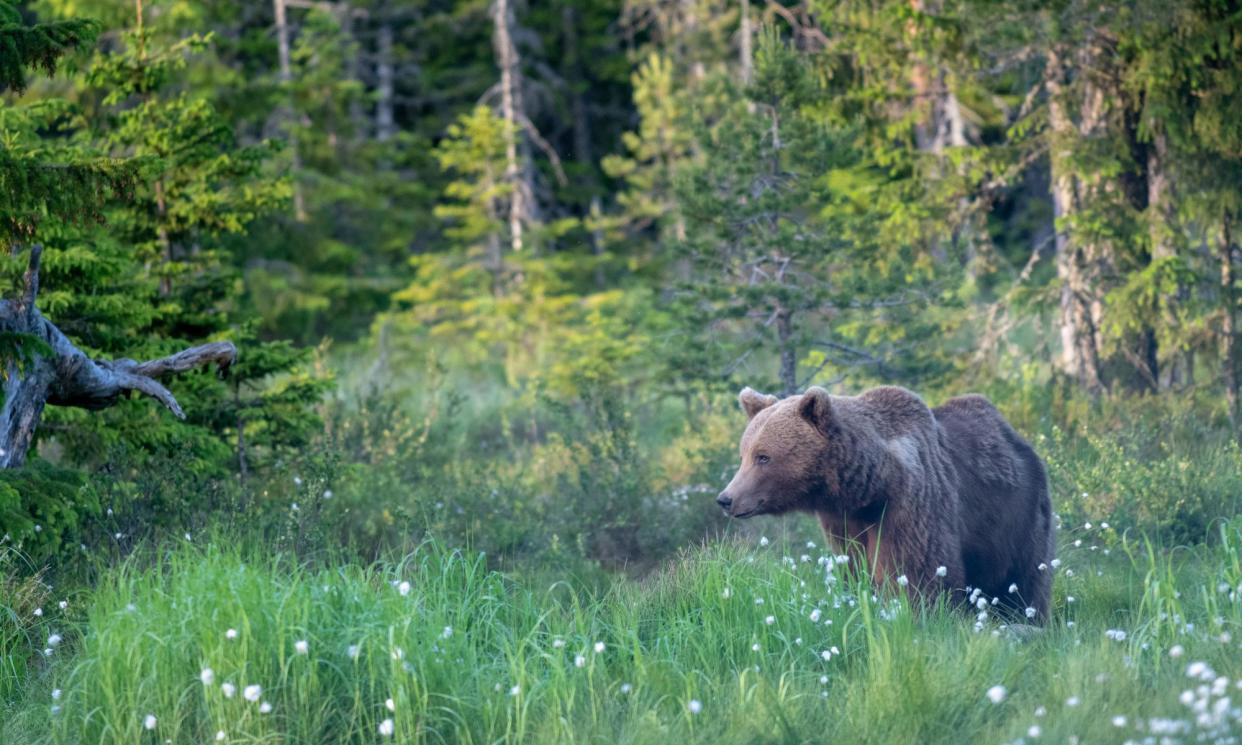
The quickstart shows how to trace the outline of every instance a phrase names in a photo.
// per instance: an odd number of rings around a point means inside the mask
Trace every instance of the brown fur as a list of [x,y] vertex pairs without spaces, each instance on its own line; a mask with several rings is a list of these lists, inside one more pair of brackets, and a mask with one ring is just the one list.
[[[912,592],[953,591],[960,598],[968,585],[1016,611],[1033,606],[1041,620],[1048,616],[1052,571],[1037,569],[1054,555],[1053,527],[1045,471],[1037,455],[983,396],[956,397],[933,411],[916,395],[898,387],[879,387],[856,397],[831,396],[819,387],[781,401],[745,388],[738,398],[750,420],[740,442],[741,466],[718,500],[729,515],[740,517],[796,511],[815,512],[828,539],[841,551],[863,554],[876,582],[906,574]],[[1007,592],[1011,583],[1019,587],[1017,594]],[[946,576],[936,576],[943,565]]]

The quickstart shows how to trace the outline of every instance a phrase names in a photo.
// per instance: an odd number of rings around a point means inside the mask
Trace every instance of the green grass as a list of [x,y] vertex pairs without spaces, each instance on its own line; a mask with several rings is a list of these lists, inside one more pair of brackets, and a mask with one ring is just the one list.
[[[1187,678],[1187,664],[1200,660],[1228,679],[1226,695],[1242,700],[1234,681],[1242,676],[1241,524],[1235,522],[1208,546],[1165,553],[1099,528],[1065,530],[1054,621],[1046,631],[1020,642],[990,619],[977,631],[974,616],[939,608],[921,609],[867,590],[819,563],[822,549],[784,542],[730,541],[696,548],[647,580],[618,580],[610,589],[594,594],[567,581],[533,585],[487,570],[484,559],[426,544],[398,564],[310,571],[278,558],[258,558],[224,546],[182,547],[160,557],[134,559],[110,571],[90,594],[72,598],[66,610],[47,609],[34,628],[66,640],[13,690],[0,730],[3,743],[204,743],[221,731],[233,743],[429,742],[434,743],[1013,742],[1038,725],[1041,741],[1117,742],[1145,737],[1152,724],[1212,732],[1179,697],[1183,689],[1214,704],[1213,682]],[[1242,708],[1220,715],[1220,732],[1242,732]],[[261,685],[260,703],[244,700],[243,687]],[[991,703],[986,692],[998,684],[1007,690],[1003,702]],[[380,736],[383,720],[392,718],[395,737]],[[209,666],[215,682],[204,686],[199,673]],[[224,681],[237,687],[232,699],[221,692]],[[157,717],[154,731],[143,728],[147,714]]]

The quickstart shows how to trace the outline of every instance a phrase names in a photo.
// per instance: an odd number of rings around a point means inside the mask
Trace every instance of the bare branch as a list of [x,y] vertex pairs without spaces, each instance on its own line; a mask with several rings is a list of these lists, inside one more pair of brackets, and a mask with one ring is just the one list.
[[35,304],[39,287],[39,276],[43,246],[39,244],[31,245],[28,267],[23,278],[23,289],[21,303],[22,310],[30,321],[34,318]]

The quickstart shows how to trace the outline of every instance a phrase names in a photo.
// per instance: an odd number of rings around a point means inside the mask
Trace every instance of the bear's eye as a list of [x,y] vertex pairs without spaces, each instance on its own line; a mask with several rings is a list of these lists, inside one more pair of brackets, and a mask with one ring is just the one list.
[[755,460],[757,464],[762,465],[767,464],[770,460],[769,456],[762,454],[755,456]]

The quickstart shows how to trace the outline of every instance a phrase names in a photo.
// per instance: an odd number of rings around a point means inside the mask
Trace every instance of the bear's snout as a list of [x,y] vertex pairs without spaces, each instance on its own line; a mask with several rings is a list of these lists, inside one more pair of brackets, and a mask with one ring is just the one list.
[[716,499],[717,504],[724,510],[728,511],[733,502],[732,498],[726,491],[722,491]]

